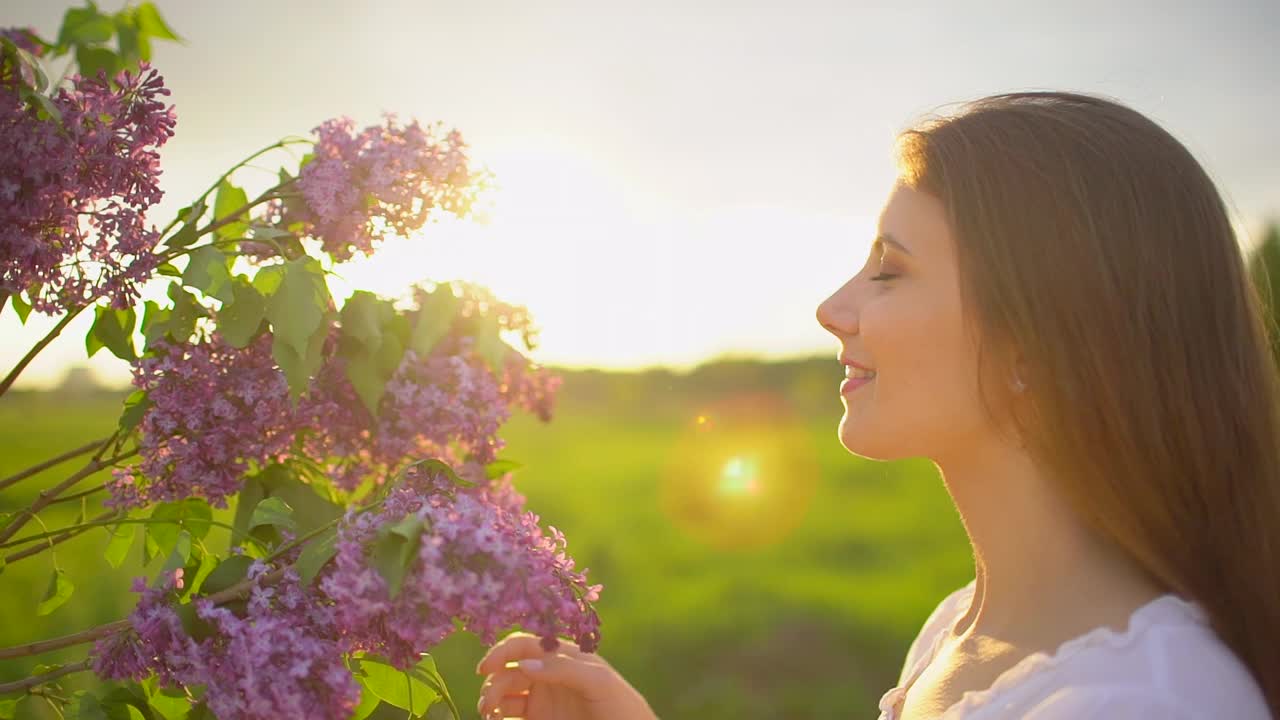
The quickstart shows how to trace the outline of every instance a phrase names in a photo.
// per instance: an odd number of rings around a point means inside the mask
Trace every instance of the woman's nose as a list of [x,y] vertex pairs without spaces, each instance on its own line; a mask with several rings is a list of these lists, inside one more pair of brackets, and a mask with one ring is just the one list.
[[842,291],[847,290],[847,285],[822,302],[816,309],[816,318],[819,324],[829,332],[839,338],[856,334],[856,313],[849,298]]

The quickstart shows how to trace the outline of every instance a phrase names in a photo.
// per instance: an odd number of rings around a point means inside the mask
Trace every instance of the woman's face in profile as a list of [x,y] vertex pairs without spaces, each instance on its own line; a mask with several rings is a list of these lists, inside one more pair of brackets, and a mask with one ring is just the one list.
[[841,394],[845,410],[839,428],[840,443],[856,455],[883,460],[925,456],[934,459],[972,449],[986,430],[977,396],[977,357],[962,327],[960,286],[952,236],[940,200],[896,183],[880,215],[877,238],[863,267],[817,308],[817,320],[840,341],[840,357],[875,370],[875,378]]

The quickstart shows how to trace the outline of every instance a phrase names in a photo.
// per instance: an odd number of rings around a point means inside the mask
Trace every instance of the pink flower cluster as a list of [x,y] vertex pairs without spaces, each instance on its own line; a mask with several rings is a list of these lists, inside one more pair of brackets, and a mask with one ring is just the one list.
[[[408,668],[418,656],[455,631],[454,619],[490,644],[501,630],[518,625],[553,642],[558,634],[571,635],[584,650],[594,651],[599,641],[599,618],[590,604],[597,600],[601,585],[587,585],[585,571],[574,571],[574,561],[564,553],[565,537],[553,528],[544,536],[534,513],[521,510],[514,496],[502,488],[455,489],[442,474],[412,473],[403,484],[392,489],[380,511],[351,516],[339,529],[336,560],[319,581],[321,589],[335,604],[335,623],[353,649],[381,654],[397,667]],[[418,518],[424,527],[416,554],[399,593],[392,599],[386,581],[374,566],[370,555],[382,528],[410,517]]]
[[169,93],[160,75],[143,63],[137,74],[120,73],[113,88],[103,73],[96,78],[72,76],[70,88],[60,88],[50,101],[62,117],[41,119],[22,97],[16,77],[0,84],[0,179],[0,293],[11,294],[26,291],[34,309],[53,315],[106,295],[118,309],[130,306],[138,296],[138,285],[150,277],[160,261],[153,251],[160,233],[144,224],[146,210],[161,199],[158,150],[173,134],[175,113],[159,99]]
[[294,439],[294,422],[285,378],[275,365],[271,355],[271,336],[264,335],[244,349],[234,348],[215,335],[211,339],[186,345],[163,340],[151,346],[153,351],[133,362],[133,386],[145,391],[151,405],[141,420],[140,464],[115,469],[108,485],[112,496],[108,504],[130,507],[200,495],[223,508],[227,497],[239,491],[250,462],[261,465],[281,458]]
[[198,640],[187,633],[172,603],[172,585],[150,590],[136,581],[135,588],[143,596],[130,618],[130,632],[100,640],[95,647],[94,670],[101,678],[142,680],[154,671],[162,684],[169,687],[205,685],[208,708],[222,720],[272,720],[283,717],[319,717],[340,720],[349,717],[361,698],[359,686],[345,665],[340,641],[333,629],[334,608],[319,595],[302,587],[293,568],[286,568],[281,579],[272,586],[262,581],[268,566],[256,561],[248,573],[254,582],[246,608],[239,613],[200,598],[194,602],[196,616],[210,629],[208,636]]
[[469,214],[476,190],[461,135],[455,129],[440,138],[438,125],[423,129],[416,120],[405,126],[389,115],[383,125],[372,125],[357,133],[351,118],[330,119],[313,130],[317,136],[313,159],[302,170],[296,185],[305,199],[306,217],[291,217],[284,204],[277,200],[268,207],[268,217],[280,217],[286,227],[296,221],[304,222],[305,234],[319,239],[325,251],[340,262],[351,258],[355,252],[371,255],[375,244],[388,233],[404,237],[423,226],[435,208],[461,216]]

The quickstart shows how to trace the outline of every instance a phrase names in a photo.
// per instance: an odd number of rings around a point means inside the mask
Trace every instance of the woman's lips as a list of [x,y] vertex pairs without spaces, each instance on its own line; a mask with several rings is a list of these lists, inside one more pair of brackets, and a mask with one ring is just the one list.
[[860,387],[871,382],[876,378],[873,377],[867,378],[848,378],[843,381],[840,387],[840,392],[842,395],[847,394]]

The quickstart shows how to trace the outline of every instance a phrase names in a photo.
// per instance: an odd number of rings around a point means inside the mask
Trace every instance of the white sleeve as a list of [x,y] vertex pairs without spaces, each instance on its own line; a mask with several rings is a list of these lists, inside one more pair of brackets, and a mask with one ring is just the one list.
[[947,596],[937,605],[926,619],[917,635],[910,645],[902,666],[897,684],[902,685],[907,679],[919,657],[930,649],[937,634],[950,628],[947,624],[954,614],[956,601],[968,585],[954,591]]
[[1179,703],[1175,699],[1146,688],[1109,685],[1091,686],[1070,686],[1058,689],[1032,708],[1023,716],[1023,720],[1145,720],[1149,718],[1160,718],[1164,720],[1217,720],[1218,716],[1203,713]]

